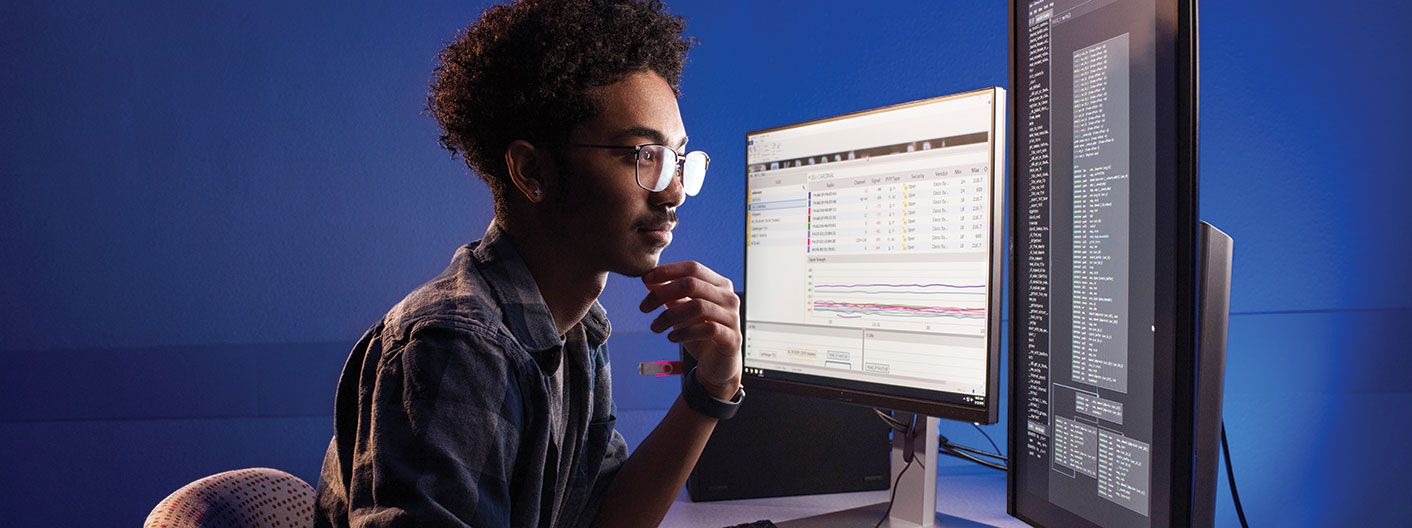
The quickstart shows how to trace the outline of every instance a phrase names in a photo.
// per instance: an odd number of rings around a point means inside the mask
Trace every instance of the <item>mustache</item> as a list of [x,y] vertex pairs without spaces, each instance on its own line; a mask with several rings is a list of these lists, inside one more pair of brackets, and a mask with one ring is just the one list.
[[675,225],[679,224],[678,215],[673,211],[661,215],[653,216],[641,219],[635,224],[637,228],[655,227],[667,224]]

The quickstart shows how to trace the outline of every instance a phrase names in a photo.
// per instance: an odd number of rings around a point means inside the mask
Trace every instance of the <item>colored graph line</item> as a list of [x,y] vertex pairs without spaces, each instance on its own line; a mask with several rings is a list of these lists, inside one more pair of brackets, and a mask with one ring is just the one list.
[[879,283],[875,284],[823,284],[813,286],[819,288],[827,287],[832,288],[880,287],[902,287],[921,288],[936,287],[959,288],[984,288],[986,285],[955,285],[938,283],[928,284],[900,284]]
[[880,291],[854,290],[830,290],[822,293],[830,293],[837,294],[841,293],[856,294],[873,294],[896,295],[912,294],[925,295],[986,295],[988,292],[969,292],[963,291],[959,292],[951,291]]
[[892,304],[860,303],[851,303],[835,301],[814,301],[813,310],[821,312],[835,312],[838,316],[854,318],[860,315],[874,315],[896,317],[942,317],[962,319],[976,319],[985,318],[985,308],[973,308]]

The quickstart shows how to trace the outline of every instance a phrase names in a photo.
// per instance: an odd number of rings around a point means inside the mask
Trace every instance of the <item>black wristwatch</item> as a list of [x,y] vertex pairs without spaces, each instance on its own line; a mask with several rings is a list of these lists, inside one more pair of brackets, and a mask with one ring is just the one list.
[[720,420],[729,419],[735,415],[745,395],[743,387],[739,388],[733,398],[729,401],[720,400],[707,392],[698,382],[696,378],[696,370],[694,366],[691,371],[686,374],[683,381],[682,395],[689,408],[703,415]]

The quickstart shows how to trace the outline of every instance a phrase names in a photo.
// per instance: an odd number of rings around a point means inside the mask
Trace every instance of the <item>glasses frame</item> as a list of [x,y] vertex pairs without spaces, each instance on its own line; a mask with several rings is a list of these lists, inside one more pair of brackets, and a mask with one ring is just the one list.
[[[635,150],[635,182],[642,188],[651,192],[660,192],[669,187],[672,180],[681,180],[685,191],[685,163],[688,155],[698,153],[706,159],[702,171],[702,179],[704,184],[705,173],[709,168],[710,156],[702,151],[694,151],[684,154],[669,146],[658,143],[646,143],[633,146],[574,143],[555,143],[555,145],[580,148],[591,148],[629,150]],[[658,146],[670,151],[676,156],[676,161],[673,176],[662,189],[653,189],[643,184],[640,175],[641,152],[644,147]],[[699,186],[695,192],[685,192],[689,196],[694,196],[699,193]]]

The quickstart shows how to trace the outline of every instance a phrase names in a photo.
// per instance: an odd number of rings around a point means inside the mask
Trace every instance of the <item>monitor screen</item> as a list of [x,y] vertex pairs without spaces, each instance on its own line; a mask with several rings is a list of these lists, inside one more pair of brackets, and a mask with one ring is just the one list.
[[1000,317],[1001,253],[996,241],[1003,241],[1004,90],[991,88],[753,132],[747,135],[747,230],[744,340],[746,384],[943,417],[989,423],[996,421]]
[[1011,3],[1011,83],[1014,97],[1015,267],[1010,416],[1010,513],[1040,526],[1168,526],[1181,523],[1190,474],[1191,363],[1195,342],[1195,100],[1193,60],[1194,33],[1186,22],[1179,24],[1177,0],[1021,0]]

